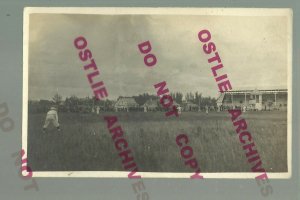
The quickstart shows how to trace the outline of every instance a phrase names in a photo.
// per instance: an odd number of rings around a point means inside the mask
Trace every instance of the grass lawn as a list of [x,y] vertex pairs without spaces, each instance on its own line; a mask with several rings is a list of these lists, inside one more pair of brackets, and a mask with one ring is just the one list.
[[[133,152],[139,171],[150,172],[194,172],[190,168],[185,166],[180,155],[180,150],[175,141],[176,136],[182,132],[187,134],[202,172],[250,172],[252,165],[248,164],[245,154],[231,121],[229,113],[225,112],[208,114],[195,112],[183,112],[178,118],[172,117],[165,117],[163,112],[150,112],[146,113],[141,112],[101,113],[101,115],[70,113],[59,113],[59,122],[63,131],[59,132],[52,126],[48,128],[47,134],[42,132],[42,128],[46,114],[28,114],[28,165],[35,171],[123,171],[120,158],[104,122],[103,115],[117,115],[126,137]],[[252,134],[265,169],[269,172],[287,172],[287,112],[277,111],[271,112],[250,112],[242,113],[248,124],[248,131]]]

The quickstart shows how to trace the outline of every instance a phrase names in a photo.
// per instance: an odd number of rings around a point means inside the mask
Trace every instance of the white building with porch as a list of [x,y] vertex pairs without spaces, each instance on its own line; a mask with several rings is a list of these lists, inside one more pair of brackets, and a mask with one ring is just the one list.
[[288,94],[288,90],[286,89],[259,90],[256,89],[254,90],[233,90],[224,92],[219,95],[217,102],[218,109],[241,108],[245,105],[247,110],[259,110],[257,111],[266,110],[287,110]]

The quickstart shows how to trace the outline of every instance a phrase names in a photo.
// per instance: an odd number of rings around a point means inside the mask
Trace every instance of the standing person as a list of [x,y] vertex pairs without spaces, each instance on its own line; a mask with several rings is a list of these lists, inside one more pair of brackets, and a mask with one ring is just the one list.
[[181,114],[182,108],[183,107],[179,106],[177,108],[178,114]]
[[96,110],[97,116],[99,113],[100,107],[98,106],[97,105]]
[[49,124],[52,123],[57,129],[59,131],[61,130],[58,122],[58,116],[56,107],[52,106],[48,112],[47,113],[45,123],[43,127],[43,132],[45,132]]
[[206,114],[208,114],[208,106],[206,104],[205,108],[206,110]]
[[243,112],[246,112],[246,107],[247,106],[243,105]]

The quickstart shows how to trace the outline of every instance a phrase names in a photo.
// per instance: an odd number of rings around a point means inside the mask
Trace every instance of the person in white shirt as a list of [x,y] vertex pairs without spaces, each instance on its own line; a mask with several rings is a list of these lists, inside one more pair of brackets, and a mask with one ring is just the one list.
[[100,109],[100,108],[98,105],[96,108],[96,112],[98,116]]
[[243,105],[243,112],[246,112],[246,107],[247,106]]
[[56,107],[51,107],[49,111],[47,113],[45,122],[43,127],[43,131],[44,133],[49,125],[50,124],[52,123],[57,129],[59,131],[61,130],[58,122],[58,116]]
[[208,114],[209,110],[209,108],[206,104],[205,106],[206,114]]

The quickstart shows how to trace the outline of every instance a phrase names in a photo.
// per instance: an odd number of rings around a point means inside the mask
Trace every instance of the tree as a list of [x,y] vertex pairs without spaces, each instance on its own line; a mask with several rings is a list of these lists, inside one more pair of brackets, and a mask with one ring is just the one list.
[[58,105],[56,106],[60,105],[61,101],[62,103],[62,96],[57,93],[52,97],[52,99],[55,105]]
[[72,97],[66,98],[65,104],[69,110],[69,111],[74,112],[78,112],[79,98],[74,95],[70,96]]
[[200,95],[197,91],[195,94],[195,102],[194,103],[200,106],[202,101],[202,96],[201,92]]
[[183,94],[179,92],[176,92],[175,95],[175,101],[180,104],[182,104],[182,102]]
[[191,92],[187,92],[189,93],[186,93],[185,97],[186,101],[190,102],[194,102],[195,100],[194,94]]
[[189,101],[190,99],[189,93],[186,93],[185,98],[186,101]]
[[114,109],[114,102],[108,99],[105,99],[107,100],[103,101],[105,111],[113,111]]
[[137,96],[133,96],[133,97],[135,100],[139,105],[143,105],[146,101],[150,99],[154,100],[158,98],[157,96],[148,94],[149,93],[143,93],[145,94],[140,94]]
[[171,91],[170,95],[172,98],[172,99],[176,101],[176,93],[172,93]]

